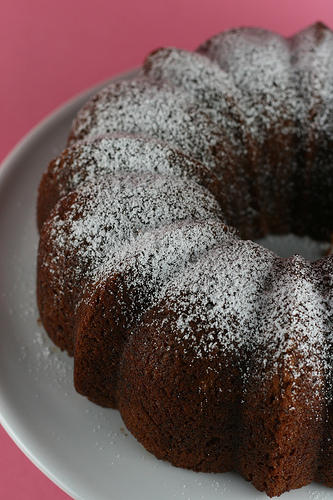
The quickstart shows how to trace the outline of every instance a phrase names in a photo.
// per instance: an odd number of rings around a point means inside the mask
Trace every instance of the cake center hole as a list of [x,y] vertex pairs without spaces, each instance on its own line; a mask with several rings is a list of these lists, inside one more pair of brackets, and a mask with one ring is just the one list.
[[331,243],[324,241],[318,241],[313,239],[308,236],[298,236],[293,234],[281,235],[276,235],[270,234],[262,238],[254,240],[255,242],[272,251],[281,257],[286,258],[296,254],[302,255],[306,259],[310,261],[318,260],[329,253],[333,253],[332,249],[333,245]]

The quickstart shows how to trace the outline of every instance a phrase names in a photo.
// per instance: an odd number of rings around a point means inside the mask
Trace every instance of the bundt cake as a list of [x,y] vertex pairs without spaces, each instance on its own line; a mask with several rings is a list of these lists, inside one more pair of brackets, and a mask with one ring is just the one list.
[[288,39],[263,29],[241,28],[216,35],[193,52],[165,47],[150,54],[134,78],[110,83],[86,103],[73,122],[66,149],[48,167],[40,182],[37,209],[40,234],[37,271],[37,297],[41,319],[52,341],[74,357],[74,381],[77,391],[99,405],[119,409],[127,427],[150,452],[174,465],[198,471],[221,472],[235,470],[271,497],[315,481],[333,487],[333,335],[333,255],[311,263],[297,254],[285,259],[255,242],[264,235],[292,233],[328,241],[333,230],[333,33],[320,22]]

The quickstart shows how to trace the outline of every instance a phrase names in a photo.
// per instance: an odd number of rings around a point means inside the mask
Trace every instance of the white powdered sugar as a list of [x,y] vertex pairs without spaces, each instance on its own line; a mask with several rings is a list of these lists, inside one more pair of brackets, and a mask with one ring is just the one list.
[[[295,193],[302,192],[306,202],[301,202],[300,211],[309,206],[312,211],[318,209],[328,220],[330,211],[327,206],[332,204],[332,198],[327,187],[331,185],[331,167],[333,160],[331,143],[333,139],[332,116],[333,88],[332,77],[332,32],[319,22],[288,39],[263,29],[245,28],[228,31],[211,38],[197,50],[219,64],[233,80],[235,85],[241,92],[241,106],[245,111],[248,127],[261,146],[258,159],[258,182],[260,197],[263,201],[263,209],[268,215],[268,219],[273,221],[279,211],[279,205],[288,206],[292,216],[292,208],[295,204]],[[284,231],[289,232],[285,226]]]
[[188,93],[165,81],[156,81],[145,78],[137,78],[111,84],[104,89],[93,99],[86,104],[78,114],[73,124],[70,137],[70,145],[80,139],[117,132],[140,134],[145,134],[149,137],[153,137],[167,143],[198,160],[213,170],[218,170],[219,164],[223,160],[228,162],[229,145],[222,142],[223,132],[220,126],[212,121],[208,114],[198,106],[196,100]]
[[296,98],[295,88],[293,85],[289,50],[287,40],[280,36],[264,30],[253,28],[242,28],[242,29],[228,31],[210,39],[207,44],[200,47],[197,51],[205,53],[219,64],[221,68],[229,74],[242,95],[242,103],[252,132],[262,144],[269,130],[276,128],[281,132],[288,134],[292,131],[293,123],[292,119],[295,114]]
[[229,359],[241,367],[245,392],[247,382],[251,379],[251,386],[269,381],[278,374],[283,373],[286,380],[290,380],[292,406],[304,396],[303,387],[310,387],[315,403],[324,393],[330,401],[332,389],[328,378],[332,371],[327,356],[329,333],[327,305],[318,285],[317,278],[309,262],[299,256],[283,259],[251,242],[228,238],[216,248],[209,251],[206,255],[169,281],[160,292],[154,303],[150,323],[154,328],[154,318],[158,320],[157,328],[167,322],[170,311],[172,316],[170,328],[174,344],[189,365],[197,358],[211,359],[214,368],[223,371]]
[[214,122],[220,124],[228,138],[237,155],[245,155],[249,146],[247,142],[251,140],[246,127],[245,115],[241,107],[241,94],[235,85],[232,78],[215,63],[200,54],[172,48],[164,48],[151,54],[146,60],[141,71],[143,75],[158,80],[167,80],[191,94],[201,106],[211,117]]
[[[214,171],[220,179],[222,184],[228,183],[228,196],[239,217],[232,220],[246,235],[246,230],[240,227],[242,218],[246,216],[247,226],[253,226],[261,209],[259,199],[249,187],[257,182],[256,153],[256,140],[250,132],[247,122],[246,114],[242,108],[243,104],[241,92],[237,88],[231,76],[221,69],[218,64],[199,54],[173,48],[165,48],[152,53],[146,60],[140,74],[158,80],[168,81],[194,97],[199,107],[212,118],[213,123],[219,124],[223,132],[223,142],[227,146],[228,162],[223,161],[223,168]],[[233,175],[237,164],[237,178]]]
[[276,368],[283,366],[290,374],[293,380],[307,377],[311,377],[318,387],[322,386],[325,367],[325,337],[327,333],[327,314],[325,301],[318,286],[317,277],[313,271],[311,264],[302,257],[296,255],[287,259],[282,259],[275,268],[265,293],[259,299],[261,330],[256,337],[256,343],[263,351],[267,350],[271,354],[267,360],[267,367]]
[[198,49],[199,53],[203,53],[216,62],[226,72],[242,95],[240,105],[244,110],[253,134],[263,143],[269,131],[275,129],[277,134],[288,135],[296,135],[298,141],[307,134],[311,134],[311,139],[322,140],[322,133],[332,138],[333,134],[332,121],[333,84],[332,79],[333,56],[332,51],[333,36],[331,31],[321,24],[317,23],[287,39],[266,30],[254,28],[245,28],[227,31],[210,39]]
[[[189,263],[195,262],[206,254],[208,250],[219,246],[222,242],[237,238],[235,231],[215,220],[210,219],[203,221],[187,220],[169,224],[140,234],[118,251],[116,257],[108,254],[92,279],[96,287],[103,288],[110,277],[122,274],[128,291],[132,290],[135,295],[137,301],[144,301],[147,308],[147,302],[152,304],[162,287],[166,285],[168,281],[186,269]],[[84,298],[89,302],[89,296]],[[146,309],[142,309],[143,314]]]
[[[189,180],[178,178],[172,179],[161,175],[133,174],[120,174],[96,180],[78,190],[71,206],[63,213],[55,213],[47,229],[51,247],[49,254],[50,259],[41,264],[52,270],[52,286],[66,289],[67,293],[57,297],[58,302],[70,300],[71,290],[82,285],[81,280],[89,281],[89,276],[93,276],[104,262],[111,258],[127,244],[132,243],[138,235],[152,229],[178,221],[183,221],[212,219],[223,222],[223,216],[215,199],[206,189]],[[64,251],[67,257],[67,266],[59,265],[63,260]]]
[[[318,141],[323,132],[332,138],[333,132],[332,116],[333,110],[333,82],[331,77],[333,69],[333,54],[332,50],[333,36],[332,32],[318,23],[292,37],[290,41],[293,67],[295,72],[295,84],[298,94],[298,116],[306,133],[314,134]],[[312,111],[315,106],[316,114]]]
[[167,301],[170,309],[176,308],[178,319],[173,326],[174,335],[178,338],[181,349],[185,348],[186,355],[190,352],[196,356],[217,356],[224,351],[235,351],[239,354],[245,346],[249,347],[258,328],[258,298],[264,290],[265,280],[269,274],[277,258],[275,254],[251,242],[233,239],[226,241],[217,248],[211,251],[198,262],[188,266],[185,272],[169,282],[162,291],[155,307],[159,316],[159,303],[163,304]]
[[204,182],[207,186],[214,181],[214,176],[208,169],[191,157],[183,154],[167,144],[145,137],[122,134],[114,134],[94,138],[93,140],[81,141],[66,149],[50,166],[54,181],[58,183],[57,187],[60,197],[99,177],[120,172],[142,172],[192,178],[200,184]]

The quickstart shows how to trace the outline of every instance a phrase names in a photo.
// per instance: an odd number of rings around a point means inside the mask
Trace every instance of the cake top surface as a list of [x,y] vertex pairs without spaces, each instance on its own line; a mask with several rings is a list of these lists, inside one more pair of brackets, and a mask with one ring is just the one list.
[[168,144],[144,136],[121,134],[109,134],[91,138],[85,141],[80,141],[68,148],[58,157],[54,161],[52,165],[52,174],[59,184],[59,191],[62,196],[88,182],[93,181],[98,177],[117,173],[138,172],[195,178],[199,183],[205,179],[209,184],[209,178],[213,179],[213,174],[203,165],[188,156],[173,148]]
[[74,121],[69,142],[71,144],[80,139],[117,132],[143,134],[168,143],[177,149],[201,162],[214,171],[222,158],[226,161],[235,156],[229,141],[220,125],[216,124],[205,111],[198,107],[195,98],[188,93],[166,81],[157,81],[146,78],[137,78],[109,84],[82,108]]
[[239,140],[240,135],[245,139],[247,131],[245,115],[241,107],[242,103],[241,94],[235,85],[233,79],[214,62],[198,53],[172,48],[164,48],[152,53],[146,60],[140,74],[156,80],[166,80],[187,92],[196,99],[197,103],[212,119],[215,123],[219,123],[225,130],[233,146],[244,151],[245,144]]
[[[171,179],[162,175],[132,174],[117,174],[92,181],[89,185],[85,185],[60,201],[46,225],[45,233],[52,242],[51,262],[45,261],[43,265],[52,266],[57,274],[56,279],[60,280],[63,272],[68,280],[79,282],[84,274],[87,280],[98,270],[101,264],[126,245],[133,242],[137,236],[146,231],[178,221],[211,219],[223,222],[223,216],[219,206],[214,197],[203,187],[198,186],[194,181],[179,178]],[[65,270],[58,264],[64,249],[71,260]]]
[[[290,377],[295,387],[307,380],[318,394],[323,392],[323,374],[327,375],[331,371],[326,353],[329,330],[327,323],[327,306],[320,292],[319,281],[309,263],[300,256],[282,259],[252,242],[226,238],[219,246],[208,251],[206,255],[169,281],[159,294],[152,312],[148,312],[149,325],[164,332],[167,324],[173,348],[194,363],[196,359],[214,360],[215,369],[222,370],[229,362],[242,367],[244,378],[253,377],[257,372],[262,377],[271,377],[271,373],[283,373],[286,378]],[[327,383],[326,390],[330,399],[331,384]],[[296,388],[294,396],[298,398]]]

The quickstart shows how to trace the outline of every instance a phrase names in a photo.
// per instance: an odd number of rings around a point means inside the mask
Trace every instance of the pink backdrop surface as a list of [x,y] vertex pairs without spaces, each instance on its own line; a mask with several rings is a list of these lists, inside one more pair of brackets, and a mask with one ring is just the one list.
[[[318,20],[333,28],[333,0],[164,0],[117,0],[59,0],[55,1],[35,0],[13,0],[1,2],[0,13],[0,162],[31,128],[60,105],[78,93],[101,81],[139,65],[147,53],[160,46],[174,46],[191,50],[211,35],[223,30],[243,25],[258,26],[276,31],[287,36]],[[31,499],[63,500],[70,498],[41,473],[23,454],[0,427],[0,498],[20,500]]]

